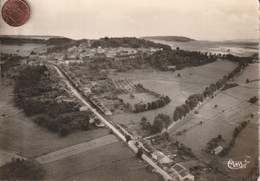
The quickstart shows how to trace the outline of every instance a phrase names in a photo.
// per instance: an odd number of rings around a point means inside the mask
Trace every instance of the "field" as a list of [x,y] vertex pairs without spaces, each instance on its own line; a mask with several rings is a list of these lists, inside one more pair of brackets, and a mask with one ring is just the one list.
[[69,157],[63,159],[43,165],[46,170],[47,170],[48,174],[45,179],[56,179],[58,178],[62,180],[86,180],[95,181],[118,180],[131,181],[135,180],[138,181],[147,180],[156,181],[158,178],[147,169],[146,170],[145,166],[143,162],[138,162],[135,156],[128,147],[121,142],[119,142],[97,148]]
[[[128,78],[132,80],[135,84],[140,83],[146,88],[165,96],[167,95],[171,100],[171,102],[162,108],[157,109],[140,113],[130,113],[116,114],[112,116],[113,121],[124,124],[131,128],[133,128],[138,131],[140,128],[139,124],[142,117],[145,116],[152,124],[154,119],[157,114],[162,113],[166,114],[172,117],[175,107],[180,105],[184,103],[188,96],[196,93],[200,93],[208,86],[212,83],[214,83],[225,75],[226,75],[236,67],[236,63],[231,62],[227,61],[223,61],[219,60],[219,61],[204,65],[195,67],[187,68],[173,72],[149,71],[148,72],[138,71],[131,73],[119,73],[115,75],[109,75],[111,79]],[[178,78],[178,74],[182,75]]]
[[[39,127],[29,118],[25,116],[23,112],[15,107],[12,99],[13,95],[12,93],[13,89],[12,85],[7,86],[3,79],[0,91],[0,150],[5,150],[5,155],[9,155],[18,157],[20,156],[34,160],[38,157],[62,149],[83,143],[90,144],[94,141],[109,134],[107,129],[103,128],[73,133],[64,138],[61,137],[54,133],[52,133],[43,128]],[[71,180],[75,179],[82,180],[96,180],[101,181],[105,178],[111,180],[137,180],[141,178],[141,180],[157,180],[157,176],[146,169],[144,163],[139,163],[134,154],[124,144],[119,141],[115,143],[109,144],[105,144],[93,149],[85,151],[85,150],[77,154],[52,162],[43,165],[47,172],[46,178],[62,180],[66,179]],[[114,169],[114,173],[110,171]]]
[[[244,121],[250,120],[250,122],[246,128],[242,130],[236,140],[235,146],[230,151],[227,155],[222,158],[218,158],[219,167],[225,170],[223,171],[228,173],[233,177],[241,177],[241,175],[246,175],[255,166],[258,155],[257,148],[258,150],[258,105],[249,103],[248,101],[251,97],[256,96],[258,97],[258,81],[246,83],[246,79],[253,80],[258,79],[258,64],[251,64],[233,81],[239,84],[239,86],[222,91],[216,96],[205,103],[197,110],[199,114],[189,114],[186,118],[176,125],[170,130],[171,136],[190,147],[195,155],[206,162],[210,162],[217,157],[206,153],[201,150],[206,148],[208,142],[213,138],[221,134],[225,141],[220,146],[227,147],[232,138],[233,130]],[[247,168],[239,172],[231,172],[223,162],[232,158],[239,158],[247,156],[251,157],[250,163]],[[175,135],[179,132],[183,132],[183,130],[187,130],[181,135]],[[199,121],[203,124],[198,125]],[[253,114],[253,117],[250,115]]]
[[151,102],[157,100],[155,96],[145,93],[134,93],[131,95],[135,96],[131,98],[129,94],[122,94],[118,95],[119,98],[124,100],[125,103],[129,103],[133,108],[135,106],[133,105],[141,102],[147,104],[145,103]]
[[28,56],[31,52],[32,51],[36,50],[40,52],[46,52],[46,50],[47,46],[45,44],[41,44],[25,43],[27,44],[18,45],[10,44],[12,45],[1,44],[0,52],[4,53],[15,54],[19,55],[20,56]]

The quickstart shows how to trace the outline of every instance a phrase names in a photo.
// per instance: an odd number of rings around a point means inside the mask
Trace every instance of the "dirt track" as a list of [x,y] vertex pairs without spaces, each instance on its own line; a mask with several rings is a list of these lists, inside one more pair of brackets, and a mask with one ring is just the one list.
[[36,158],[36,162],[37,161],[41,164],[43,164],[59,160],[67,157],[81,153],[89,150],[104,146],[109,144],[114,143],[118,141],[118,139],[116,139],[114,135],[107,135],[105,136],[91,140],[87,142],[85,142],[69,147],[53,152],[47,154]]

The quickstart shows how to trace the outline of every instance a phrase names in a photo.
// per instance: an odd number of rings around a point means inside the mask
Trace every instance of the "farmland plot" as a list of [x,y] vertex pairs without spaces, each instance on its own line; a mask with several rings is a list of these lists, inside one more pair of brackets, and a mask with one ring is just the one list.
[[[220,134],[224,138],[225,142],[223,142],[221,146],[226,147],[229,143],[231,141],[234,129],[244,121],[250,121],[247,127],[243,130],[241,132],[237,138],[234,146],[228,154],[223,158],[233,158],[245,155],[249,155],[253,159],[257,159],[257,145],[258,105],[249,103],[248,101],[251,97],[256,96],[258,97],[258,81],[256,81],[245,83],[246,79],[253,80],[258,77],[258,64],[251,64],[233,81],[239,84],[238,86],[221,92],[212,99],[209,100],[198,109],[198,114],[193,113],[189,115],[176,125],[170,130],[171,135],[175,137],[179,141],[190,147],[196,155],[202,159],[209,159],[201,149],[205,149],[209,141]],[[199,121],[203,124],[194,127]],[[184,132],[181,135],[177,135],[178,132]],[[188,130],[185,132],[182,130]]]
[[[233,70],[238,64],[228,61],[217,60],[218,61],[201,66],[187,68],[173,72],[149,71],[137,71],[133,73],[121,73],[114,75],[108,75],[112,79],[127,78],[131,80],[136,84],[140,83],[146,88],[150,90],[169,97],[171,100],[171,102],[165,106],[161,108],[153,110],[140,113],[128,113],[116,114],[112,116],[113,120],[118,123],[122,123],[140,132],[140,128],[139,124],[142,117],[147,117],[148,121],[153,122],[155,116],[160,113],[166,114],[172,117],[173,112],[176,106],[183,104],[188,96],[196,93],[200,93],[208,86],[212,83],[214,83],[224,76]],[[180,76],[177,75],[180,74]]]

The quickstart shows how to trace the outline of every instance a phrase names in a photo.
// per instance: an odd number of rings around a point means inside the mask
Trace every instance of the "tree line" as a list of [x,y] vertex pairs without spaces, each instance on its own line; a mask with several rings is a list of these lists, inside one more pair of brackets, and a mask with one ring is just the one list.
[[135,109],[134,110],[135,113],[142,112],[155,109],[160,108],[166,105],[171,101],[169,97],[168,96],[164,96],[157,93],[148,89],[144,88],[143,85],[137,83],[136,88],[138,91],[147,93],[152,95],[158,98],[160,98],[156,100],[151,102],[145,103],[136,103],[134,106]]
[[103,38],[98,39],[100,40],[95,40],[91,43],[91,47],[94,48],[96,48],[100,46],[103,48],[107,48],[112,47],[112,48],[121,47],[140,48],[151,48],[149,47],[157,48],[161,48],[165,50],[170,50],[171,48],[170,46],[159,43],[156,43],[152,41],[141,39],[133,37],[128,37],[116,38],[118,37],[112,38],[107,37]]
[[167,96],[161,96],[160,99],[150,102],[146,103],[138,103],[134,105],[135,109],[134,111],[135,113],[142,112],[155,109],[160,108],[164,106],[170,102],[170,98]]
[[233,132],[232,139],[229,143],[229,145],[223,149],[221,153],[218,155],[222,157],[228,154],[231,149],[235,144],[235,141],[237,137],[242,130],[246,128],[246,127],[249,123],[249,119],[248,121],[243,121],[240,125],[235,128]]
[[231,54],[214,54],[206,52],[194,51],[190,51],[182,50],[178,47],[177,46],[176,50],[166,50],[158,51],[151,55],[147,57],[146,56],[146,61],[153,67],[157,68],[163,71],[167,71],[168,70],[168,66],[176,66],[176,70],[191,66],[197,66],[202,65],[216,61],[218,58],[223,60],[226,59],[235,62],[242,63],[240,62],[247,63],[251,63],[254,57],[255,56],[247,57],[241,57],[235,56]]
[[146,60],[151,66],[159,69],[163,71],[164,71],[168,70],[167,66],[176,66],[176,69],[181,69],[185,67],[192,66],[197,66],[212,62],[217,60],[217,56],[212,54],[205,53],[194,51],[186,51],[178,48],[175,50],[168,50],[158,51],[146,58]]
[[210,86],[206,87],[202,94],[194,94],[188,97],[188,98],[183,105],[179,106],[176,107],[173,113],[173,120],[175,121],[179,120],[184,117],[191,111],[201,102],[203,102],[204,99],[208,97],[212,97],[215,92],[220,89],[226,84],[228,80],[235,77],[246,65],[246,63],[240,62],[238,66],[230,73],[226,76],[219,80],[214,84],[215,83],[210,84]]

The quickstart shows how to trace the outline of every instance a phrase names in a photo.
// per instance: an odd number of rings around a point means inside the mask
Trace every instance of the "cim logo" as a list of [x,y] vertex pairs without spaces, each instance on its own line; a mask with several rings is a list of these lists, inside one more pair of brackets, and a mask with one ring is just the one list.
[[246,158],[242,159],[230,159],[227,161],[222,162],[226,165],[227,165],[228,168],[234,170],[239,169],[243,169],[247,168],[247,164],[251,163],[250,162],[249,159],[250,161],[250,157],[246,156]]

